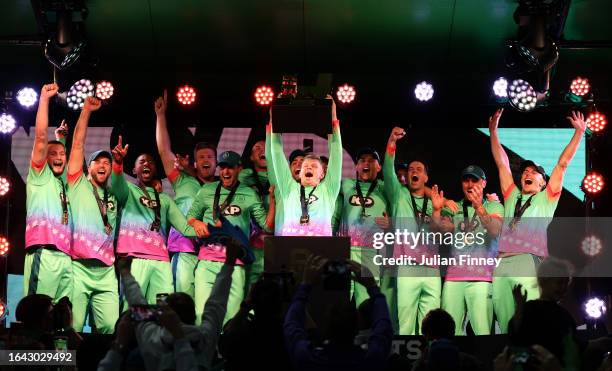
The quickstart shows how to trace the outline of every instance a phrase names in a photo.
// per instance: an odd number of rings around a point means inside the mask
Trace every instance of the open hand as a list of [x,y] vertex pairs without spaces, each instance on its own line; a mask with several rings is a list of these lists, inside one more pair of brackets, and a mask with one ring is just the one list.
[[192,226],[195,230],[196,234],[199,238],[204,238],[209,236],[210,234],[209,229],[208,231],[207,223],[204,222],[199,220],[195,220],[194,222],[193,220]]
[[446,202],[443,191],[439,190],[437,185],[434,185],[431,190],[431,196],[432,206],[434,210],[441,210],[444,206]]
[[492,131],[496,130],[498,127],[499,121],[503,112],[504,108],[500,108],[495,111],[495,112],[489,119],[489,130]]
[[346,262],[349,268],[352,273],[351,278],[362,285],[367,288],[373,287],[377,285],[372,273],[368,268],[352,260],[347,260]]
[[586,121],[584,116],[581,112],[577,111],[572,111],[571,116],[568,116],[567,118],[575,129],[580,132],[584,132],[586,129]]

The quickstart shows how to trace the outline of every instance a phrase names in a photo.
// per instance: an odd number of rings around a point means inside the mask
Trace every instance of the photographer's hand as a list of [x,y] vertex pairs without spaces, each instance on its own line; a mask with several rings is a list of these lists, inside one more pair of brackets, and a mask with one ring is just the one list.
[[377,285],[372,273],[368,268],[356,262],[351,260],[346,260],[347,263],[351,272],[352,272],[351,278],[365,287],[369,289],[371,287],[376,287]]
[[185,335],[182,327],[182,323],[177,313],[171,308],[167,305],[161,305],[160,308],[160,312],[158,315],[157,319],[162,326],[167,329],[176,340],[183,338]]
[[315,283],[320,279],[322,271],[323,266],[327,263],[327,259],[325,259],[320,256],[314,255],[310,255],[307,259],[304,268],[302,280],[302,284],[311,285]]

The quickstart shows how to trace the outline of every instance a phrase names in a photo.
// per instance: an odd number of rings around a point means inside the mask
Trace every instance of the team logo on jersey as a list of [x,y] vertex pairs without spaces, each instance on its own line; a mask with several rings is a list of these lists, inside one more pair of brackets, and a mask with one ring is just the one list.
[[237,216],[241,215],[241,210],[240,206],[236,205],[230,205],[224,209],[222,214],[225,216]]
[[311,204],[318,200],[318,197],[317,196],[313,194],[314,195],[310,195],[310,196],[307,203],[310,205]]
[[110,200],[107,203],[106,208],[107,206],[107,210],[112,211],[116,210],[115,209],[115,205],[114,201]]
[[[360,199],[358,195],[354,195],[349,198],[349,204],[353,206],[362,206],[361,203]],[[373,206],[375,202],[374,201],[371,197],[364,197],[364,207],[369,208]]]
[[141,196],[140,199],[140,203],[146,207],[152,209],[154,209],[158,207],[156,200],[151,200],[144,196]]

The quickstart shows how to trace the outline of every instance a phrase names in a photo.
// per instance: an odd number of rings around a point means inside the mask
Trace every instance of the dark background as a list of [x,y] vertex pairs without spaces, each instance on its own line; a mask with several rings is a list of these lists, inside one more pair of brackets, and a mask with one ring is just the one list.
[[[252,96],[256,86],[266,83],[279,92],[282,74],[298,72],[301,85],[312,84],[317,73],[332,73],[332,87],[348,82],[358,89],[354,104],[339,107],[345,146],[351,153],[364,145],[374,146],[382,152],[390,129],[396,124],[410,129],[410,136],[400,148],[399,157],[406,160],[416,154],[426,157],[432,164],[431,180],[445,186],[451,196],[459,197],[456,174],[469,162],[480,163],[490,174],[489,189],[499,190],[487,138],[472,129],[487,125],[487,119],[498,105],[490,93],[494,78],[504,75],[504,42],[516,37],[517,27],[512,17],[518,2],[511,0],[390,0],[386,1],[314,0],[267,0],[248,2],[240,0],[129,0],[89,0],[81,3],[89,9],[81,34],[90,44],[89,64],[58,75],[61,90],[67,90],[77,78],[111,79],[116,89],[111,103],[93,116],[91,125],[115,125],[114,137],[121,132],[135,148],[155,151],[153,101],[167,86],[171,103],[168,114],[174,146],[183,147],[192,142],[185,127],[197,126],[197,138],[217,141],[223,127],[256,127],[260,136],[268,114],[254,103]],[[572,107],[561,100],[572,79],[579,75],[590,78],[598,110],[612,116],[612,48],[612,2],[605,0],[558,0],[570,6],[559,33],[560,57],[552,72],[550,105],[530,113],[519,113],[507,108],[501,123],[502,127],[570,127],[565,118]],[[52,1],[11,0],[0,3],[0,94],[28,85],[37,89],[54,78],[50,64],[45,59],[41,43],[50,31],[39,11]],[[17,251],[9,256],[10,271],[20,272],[25,185],[17,184],[11,194],[12,214],[0,222],[9,226],[9,235]],[[604,133],[590,142],[592,167],[609,179],[612,147],[609,126]],[[188,82],[198,90],[196,106],[186,109],[178,106],[173,98],[177,87]],[[574,196],[564,191],[556,216],[584,216],[584,207]],[[415,101],[413,87],[423,79],[434,84],[434,100],[425,104]],[[611,216],[611,195],[607,188],[596,201],[592,216]],[[22,110],[12,103],[8,107],[26,130],[33,126],[35,112]],[[78,114],[53,104],[51,111],[51,125],[65,117],[73,126]],[[7,164],[8,141],[1,141],[0,164]],[[609,284],[593,282],[599,292],[609,294]]]

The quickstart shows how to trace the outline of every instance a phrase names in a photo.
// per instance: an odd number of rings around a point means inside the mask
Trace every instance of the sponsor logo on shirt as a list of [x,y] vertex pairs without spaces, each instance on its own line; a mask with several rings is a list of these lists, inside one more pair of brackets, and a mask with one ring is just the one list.
[[[358,195],[354,195],[349,198],[349,204],[353,206],[361,206],[361,204],[360,199]],[[371,197],[364,197],[364,205],[367,209],[373,206],[375,202],[374,201]]]
[[310,204],[311,204],[318,200],[318,197],[317,196],[313,194],[314,195],[310,195],[310,196],[307,203]]
[[141,196],[140,199],[140,203],[146,207],[151,209],[155,209],[157,207],[157,203],[156,200],[151,200],[144,196]]
[[242,210],[241,210],[240,206],[236,205],[230,205],[223,211],[223,215],[226,216],[238,216],[240,215]]

